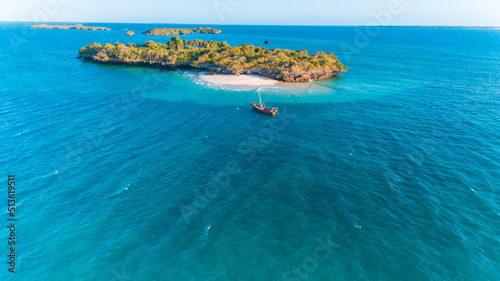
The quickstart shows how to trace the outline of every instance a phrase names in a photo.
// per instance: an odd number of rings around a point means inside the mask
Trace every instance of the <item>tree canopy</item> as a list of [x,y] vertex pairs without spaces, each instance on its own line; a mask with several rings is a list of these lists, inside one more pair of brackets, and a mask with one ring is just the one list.
[[38,25],[34,25],[30,26],[33,28],[44,29],[67,29],[86,30],[112,30],[109,28],[105,27],[101,27],[85,26],[81,24],[71,25],[54,25],[40,24]]
[[213,34],[217,34],[221,33],[221,30],[215,29],[208,27],[203,27],[199,28],[156,28],[148,30],[144,32],[143,33],[147,35],[166,36],[173,35],[185,35],[195,33]]
[[223,68],[231,72],[250,71],[265,71],[273,74],[286,76],[295,75],[310,75],[318,73],[336,73],[347,71],[347,67],[342,64],[333,53],[317,52],[309,56],[307,50],[296,51],[280,49],[269,50],[263,47],[244,44],[233,48],[225,42],[194,40],[187,41],[175,36],[165,44],[148,41],[141,45],[132,43],[126,45],[119,43],[102,45],[95,43],[90,44],[80,49],[79,54],[84,58],[100,61],[125,62],[137,62],[160,63],[168,65],[184,65],[199,68]]

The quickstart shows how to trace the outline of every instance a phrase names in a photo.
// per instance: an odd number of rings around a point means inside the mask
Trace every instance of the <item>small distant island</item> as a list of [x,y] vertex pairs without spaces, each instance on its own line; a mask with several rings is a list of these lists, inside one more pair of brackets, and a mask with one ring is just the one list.
[[81,24],[71,25],[54,25],[40,24],[38,25],[34,25],[30,26],[33,28],[42,29],[67,29],[86,30],[112,30],[109,28],[105,27],[101,27],[85,26]]
[[119,64],[170,69],[180,68],[189,69],[199,69],[222,74],[255,74],[286,82],[306,82],[310,80],[317,80],[330,78],[336,76],[340,73],[349,70],[337,58],[333,53],[327,53],[320,51],[309,55],[307,50],[296,51],[279,49],[269,50],[263,47],[244,44],[237,47],[232,47],[225,42],[194,40],[187,41],[174,36],[166,44],[156,43],[152,41],[148,41],[141,45],[132,43],[127,45],[120,43],[102,45],[97,43],[90,44],[80,49],[79,54],[81,58],[99,63],[112,64]]
[[125,33],[129,36],[133,36],[135,34],[134,31],[128,31]]
[[142,33],[148,35],[160,36],[181,35],[186,35],[195,33],[206,34],[218,34],[222,32],[221,30],[216,29],[208,27],[202,27],[200,28],[155,28],[146,31]]

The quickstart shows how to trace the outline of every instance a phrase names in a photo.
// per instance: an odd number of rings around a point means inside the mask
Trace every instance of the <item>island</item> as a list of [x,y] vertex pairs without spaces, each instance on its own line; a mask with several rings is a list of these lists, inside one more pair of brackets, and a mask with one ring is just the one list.
[[89,44],[79,50],[79,56],[85,60],[107,64],[114,64],[161,68],[168,69],[198,69],[220,74],[254,74],[286,82],[302,82],[325,79],[337,76],[339,73],[349,70],[337,58],[333,53],[326,53],[322,51],[309,55],[307,50],[296,51],[280,49],[269,50],[263,47],[244,44],[234,48],[225,42],[194,40],[189,41],[180,39],[179,36],[174,36],[165,44],[148,41],[143,44],[128,43],[127,45],[118,42],[113,45],[109,43],[103,45],[96,43]]
[[112,30],[109,28],[105,27],[101,27],[85,26],[81,24],[71,25],[54,25],[40,24],[38,25],[34,25],[30,26],[33,28],[42,29],[67,29],[86,30]]
[[125,33],[129,36],[133,36],[135,34],[134,31],[128,31]]
[[195,33],[206,34],[218,34],[222,32],[221,30],[216,29],[208,27],[202,27],[200,28],[153,28],[155,29],[146,30],[146,31],[142,33],[148,35],[160,36],[181,35],[186,35]]

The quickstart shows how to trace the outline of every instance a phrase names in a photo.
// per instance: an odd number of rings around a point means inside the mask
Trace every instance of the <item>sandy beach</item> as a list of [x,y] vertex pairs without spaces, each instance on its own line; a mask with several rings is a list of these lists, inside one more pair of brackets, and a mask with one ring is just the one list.
[[245,87],[256,88],[268,86],[275,86],[281,82],[271,79],[256,75],[242,75],[238,76],[234,75],[225,75],[221,74],[213,75],[206,75],[202,74],[198,77],[204,82],[207,82],[215,85],[222,86],[241,86]]

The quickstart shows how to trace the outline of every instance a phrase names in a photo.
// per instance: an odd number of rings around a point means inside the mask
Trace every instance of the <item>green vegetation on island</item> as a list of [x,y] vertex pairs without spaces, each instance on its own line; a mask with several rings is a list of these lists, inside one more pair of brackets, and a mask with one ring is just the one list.
[[207,70],[219,73],[234,74],[238,73],[251,74],[256,74],[288,82],[298,82],[323,79],[333,77],[347,69],[336,57],[333,53],[317,52],[309,56],[307,50],[296,51],[279,49],[268,50],[267,48],[244,44],[237,47],[232,47],[225,42],[194,40],[187,41],[175,36],[165,44],[148,41],[141,45],[132,43],[127,45],[120,43],[102,45],[97,43],[90,44],[80,49],[79,53],[82,58],[102,63],[119,64],[165,68],[194,68]]
[[86,30],[112,30],[109,28],[105,27],[101,27],[85,26],[81,24],[71,25],[54,25],[40,24],[38,25],[34,25],[30,26],[33,28],[44,29],[67,29]]
[[125,33],[129,36],[133,36],[135,34],[134,31],[128,31]]
[[179,35],[185,35],[194,33],[209,34],[218,34],[222,32],[221,30],[215,29],[208,27],[202,27],[200,28],[156,28],[145,31],[143,34],[150,35],[160,36]]

